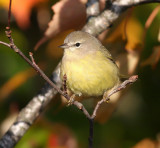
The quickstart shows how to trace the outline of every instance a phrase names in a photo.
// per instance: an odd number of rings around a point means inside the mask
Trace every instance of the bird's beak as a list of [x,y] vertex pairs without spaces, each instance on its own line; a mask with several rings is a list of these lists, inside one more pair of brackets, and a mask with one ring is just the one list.
[[63,49],[68,48],[69,48],[69,45],[66,43],[63,44],[57,47],[61,48],[65,48]]

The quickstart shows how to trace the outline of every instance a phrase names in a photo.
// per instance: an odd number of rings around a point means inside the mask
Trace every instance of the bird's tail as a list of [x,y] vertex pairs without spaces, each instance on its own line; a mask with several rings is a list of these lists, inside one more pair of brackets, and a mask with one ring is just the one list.
[[124,81],[129,78],[129,76],[121,74],[119,74],[119,77],[121,81]]

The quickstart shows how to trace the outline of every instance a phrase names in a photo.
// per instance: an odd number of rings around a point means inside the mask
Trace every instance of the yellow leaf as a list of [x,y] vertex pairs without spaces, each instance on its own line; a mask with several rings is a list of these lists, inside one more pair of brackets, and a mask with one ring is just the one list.
[[8,8],[9,6],[9,0],[1,0],[0,3],[0,7]]
[[138,50],[136,49],[140,50],[142,48],[143,44],[143,29],[141,25],[136,18],[132,17],[131,16],[128,20],[124,19],[113,32],[106,40],[108,42],[115,42],[117,40],[121,40],[126,41],[126,43],[125,48],[129,51],[134,50]]

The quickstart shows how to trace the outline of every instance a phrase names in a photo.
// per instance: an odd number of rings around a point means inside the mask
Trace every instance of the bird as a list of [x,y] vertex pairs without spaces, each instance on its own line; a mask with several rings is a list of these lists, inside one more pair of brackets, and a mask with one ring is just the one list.
[[61,62],[60,71],[60,75],[62,82],[64,78],[65,75],[67,77],[66,82],[67,87],[71,92],[77,96],[95,97],[99,97],[104,95],[105,92],[111,89],[119,83],[120,79],[119,69],[112,57],[110,53],[102,44],[97,38],[86,32],[80,31],[74,31],[69,34],[65,39],[63,44],[59,46],[59,47],[64,49],[64,53]]

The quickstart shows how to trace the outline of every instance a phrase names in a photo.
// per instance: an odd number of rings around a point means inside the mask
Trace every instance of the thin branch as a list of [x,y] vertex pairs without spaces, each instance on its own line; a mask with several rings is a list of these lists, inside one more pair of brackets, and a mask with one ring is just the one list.
[[10,29],[11,16],[11,10],[12,0],[10,0],[9,5],[8,18],[8,26]]
[[8,47],[10,47],[10,44],[6,43],[7,42],[0,41],[0,44],[4,45]]
[[[70,103],[73,104],[77,107],[77,108],[81,110],[88,119],[91,119],[91,117],[87,110],[86,109],[83,105],[83,104],[77,101],[73,100],[71,100],[72,101],[74,101]],[[66,73],[63,77],[63,86],[64,90],[63,88],[64,92],[65,96],[66,95],[68,99],[66,100],[70,101],[70,99],[72,98],[70,97],[69,96],[67,92],[67,78]]]
[[89,119],[89,139],[88,137],[89,144],[89,148],[93,148],[93,133],[94,127],[93,129],[94,123],[94,119]]
[[136,81],[137,81],[138,77],[138,75],[133,75],[135,76],[131,76],[128,80],[126,80],[117,87],[111,91],[105,99],[104,98],[98,102],[94,110],[91,118],[94,119],[96,116],[98,110],[101,104],[109,100],[109,99],[112,95],[125,88],[128,84],[132,84],[133,83]]
[[63,92],[66,94],[64,95],[68,95],[67,88],[67,77],[66,73],[63,77]]
[[117,87],[110,92],[106,98],[101,98],[103,99],[99,101],[95,107],[95,108],[91,117],[87,119],[89,119],[89,126],[90,124],[89,133],[89,139],[88,137],[89,143],[89,148],[93,148],[93,130],[94,120],[96,116],[98,110],[101,104],[105,102],[108,102],[110,97],[111,96],[119,91],[120,91],[125,88],[127,88],[125,87],[129,84],[135,83],[133,82],[137,81],[138,77],[138,75],[134,75],[136,76],[132,76],[127,80],[126,80]]
[[82,111],[85,116],[89,119],[91,118],[90,114],[88,112],[83,105],[83,104],[77,101],[74,101],[73,103],[76,107]]
[[50,80],[38,66],[37,63],[36,65],[33,59],[33,57],[30,52],[30,56],[33,61],[30,61],[29,58],[28,58],[23,54],[19,48],[17,48],[17,47],[14,43],[13,39],[11,35],[11,31],[8,26],[7,28],[6,26],[7,32],[6,30],[6,35],[8,38],[10,42],[10,48],[12,49],[20,56],[32,67],[41,75],[39,76],[42,76],[45,81],[46,79],[46,83],[47,81],[54,89],[55,87],[55,90],[59,92],[59,93],[65,97],[66,97],[60,89]]

